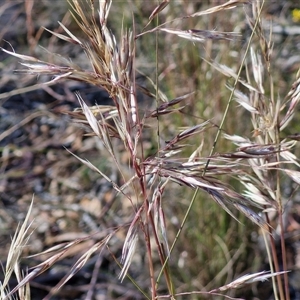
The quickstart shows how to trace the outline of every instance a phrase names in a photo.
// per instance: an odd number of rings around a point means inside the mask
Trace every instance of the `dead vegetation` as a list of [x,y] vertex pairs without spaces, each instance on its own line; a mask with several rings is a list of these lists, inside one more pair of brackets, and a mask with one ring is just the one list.
[[[282,54],[276,49],[271,27],[266,28],[265,20],[273,16],[279,22],[276,9],[270,13],[272,5],[254,1],[230,1],[206,5],[163,2],[149,9],[133,1],[129,2],[133,15],[124,9],[123,20],[110,28],[115,3],[108,1],[72,1],[58,28],[44,29],[53,37],[42,54],[35,50],[44,27],[36,29],[33,20],[33,2],[25,1],[26,38],[29,47],[28,51],[18,51],[9,43],[2,44],[2,53],[15,57],[22,63],[13,79],[20,78],[13,91],[2,90],[1,123],[4,131],[0,136],[2,149],[1,210],[5,233],[5,246],[1,258],[4,262],[0,289],[2,299],[12,299],[17,294],[20,299],[35,299],[34,291],[44,292],[43,299],[181,299],[249,297],[248,285],[271,278],[273,287],[265,299],[296,299],[298,271],[297,255],[288,247],[298,231],[297,192],[299,177],[297,153],[298,129],[292,122],[297,119],[297,107],[300,97],[297,67],[286,83],[277,71],[277,57]],[[251,270],[247,256],[254,258],[253,243],[246,240],[255,233],[257,245],[262,238],[270,264],[270,271],[261,270],[264,255]],[[10,75],[10,57],[3,60],[3,70]],[[199,28],[201,17],[209,20],[210,29]],[[12,82],[12,77],[2,77],[2,87]],[[295,6],[290,2],[291,19],[297,16]],[[42,78],[42,83],[32,83],[37,76]],[[3,7],[4,12],[11,7],[8,1]],[[250,297],[260,297],[258,290]],[[34,92],[36,99],[27,92]],[[19,95],[26,92],[26,99]],[[17,228],[17,221],[24,225]],[[220,22],[225,16],[228,22]]]

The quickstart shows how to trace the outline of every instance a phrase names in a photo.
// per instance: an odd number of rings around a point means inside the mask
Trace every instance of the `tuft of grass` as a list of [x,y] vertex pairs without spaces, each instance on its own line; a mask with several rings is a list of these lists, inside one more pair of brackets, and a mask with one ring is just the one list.
[[[21,269],[20,265],[21,257],[23,250],[27,245],[30,237],[30,227],[32,226],[32,222],[29,223],[31,213],[33,204],[33,198],[30,205],[26,216],[22,224],[16,229],[14,237],[12,239],[9,250],[5,268],[2,265],[4,276],[3,280],[0,284],[0,293],[1,299],[14,299],[12,296],[14,292],[17,292],[19,299],[30,299],[30,287],[28,282],[23,282],[24,275]],[[13,274],[14,273],[17,279],[20,284],[16,290],[9,291],[9,282]]]
[[[88,136],[93,136],[99,145],[99,155],[105,155],[119,176],[113,177],[84,156],[68,151],[85,166],[96,172],[110,184],[122,209],[129,209],[121,216],[115,216],[114,227],[103,231],[92,247],[79,257],[71,269],[48,294],[46,300],[59,291],[88,261],[97,252],[107,250],[120,270],[118,279],[122,282],[128,279],[145,299],[182,299],[186,297],[234,297],[236,288],[243,288],[251,283],[272,278],[274,299],[290,299],[285,236],[286,227],[285,220],[286,208],[289,201],[282,191],[288,179],[299,185],[298,159],[294,153],[298,136],[283,136],[295,115],[300,96],[298,77],[284,97],[277,97],[276,78],[274,74],[272,37],[264,27],[263,16],[265,2],[253,2],[233,0],[207,8],[198,3],[189,3],[188,13],[181,14],[182,3],[164,1],[148,10],[131,1],[130,5],[140,13],[144,8],[149,19],[138,24],[133,10],[131,22],[127,20],[119,24],[119,38],[110,28],[109,18],[114,5],[112,1],[99,1],[97,9],[94,1],[69,0],[70,13],[81,33],[73,32],[60,22],[61,32],[45,29],[58,39],[81,49],[88,65],[85,69],[66,57],[52,55],[58,62],[39,59],[32,55],[19,54],[2,48],[4,52],[21,60],[26,74],[52,76],[44,85],[49,86],[63,80],[73,80],[106,90],[112,104],[89,106],[79,91],[75,93],[80,107],[69,113],[73,120],[88,130]],[[241,222],[248,222],[261,233],[264,239],[271,272],[259,271],[249,275],[237,276],[238,264],[246,247],[239,245],[233,254],[229,247],[234,243],[232,236],[244,242],[244,230],[234,228]],[[87,239],[93,239],[92,235],[67,243],[57,245],[39,254],[54,254],[33,268],[8,295],[12,295],[64,257],[68,251]],[[236,24],[222,26],[217,16],[210,19],[225,30],[198,29],[196,19],[228,13]],[[146,258],[145,281],[140,281],[130,274],[134,272],[135,255],[144,250]],[[248,35],[229,28],[242,26],[233,17],[245,7]],[[119,258],[113,254],[111,241],[123,230],[127,230],[122,242],[122,253]],[[139,71],[145,62],[150,64],[152,72],[141,70],[140,74],[146,73],[147,86],[141,86],[137,80]],[[137,99],[140,91],[154,101],[145,108]],[[280,266],[275,245],[279,240],[282,256]],[[14,246],[10,252],[19,257],[19,253]],[[204,264],[207,259],[211,260],[209,267]],[[217,219],[205,219],[206,214]],[[229,54],[223,59],[225,48]],[[149,49],[144,48],[149,40]],[[131,29],[124,26],[130,23]]]

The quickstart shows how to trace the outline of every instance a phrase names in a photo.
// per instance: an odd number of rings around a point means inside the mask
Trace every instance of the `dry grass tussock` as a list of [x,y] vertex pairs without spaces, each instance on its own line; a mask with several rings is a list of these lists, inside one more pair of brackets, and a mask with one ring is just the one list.
[[[296,117],[298,103],[300,99],[300,80],[295,74],[294,81],[286,95],[279,95],[273,70],[274,48],[271,28],[265,28],[265,2],[232,0],[210,7],[187,5],[194,10],[184,16],[182,11],[175,17],[171,13],[176,12],[177,4],[165,1],[151,8],[147,22],[141,26],[133,17],[130,28],[121,23],[117,38],[109,26],[112,6],[117,5],[111,1],[83,1],[69,0],[70,14],[81,31],[79,35],[60,22],[61,31],[45,29],[59,39],[81,49],[89,66],[85,69],[66,57],[57,54],[53,56],[57,63],[40,59],[35,56],[16,53],[13,49],[2,49],[5,53],[20,59],[25,74],[50,76],[50,80],[42,85],[48,87],[62,81],[74,80],[105,90],[109,96],[111,104],[89,106],[79,90],[75,93],[80,107],[68,113],[72,119],[88,131],[87,135],[96,141],[100,155],[104,155],[117,174],[113,176],[82,153],[66,150],[72,156],[106,180],[114,191],[114,198],[127,213],[120,216],[111,213],[110,207],[104,212],[114,218],[106,228],[96,228],[93,234],[55,245],[35,254],[46,258],[23,275],[20,270],[21,252],[30,239],[30,206],[26,219],[17,231],[12,241],[0,289],[1,299],[12,299],[17,292],[20,299],[30,299],[29,283],[60,261],[75,247],[87,241],[92,241],[68,271],[43,299],[49,299],[58,293],[92,259],[98,257],[86,299],[91,299],[97,285],[98,272],[104,257],[108,256],[119,269],[119,282],[130,281],[137,293],[123,299],[194,299],[198,297],[210,299],[244,297],[243,288],[252,283],[271,279],[273,299],[290,299],[291,281],[286,247],[287,215],[300,179],[299,162],[296,155],[298,136],[290,126]],[[240,222],[250,222],[259,228],[270,264],[270,271],[258,271],[251,274],[228,277],[227,281],[221,273],[213,275],[225,280],[218,286],[193,282],[192,276],[185,281],[177,274],[183,259],[176,247],[186,254],[190,249],[186,238],[196,225],[191,221],[198,201],[215,202],[235,220],[232,229]],[[168,71],[161,66],[170,54],[166,52],[160,57],[160,43],[183,38],[184,44],[195,49],[205,47],[204,54],[199,51],[207,83],[221,77],[221,86],[200,87],[201,91],[188,90],[175,88],[166,93]],[[237,15],[242,12],[247,22],[246,32],[196,29],[186,24],[197,24],[199,18],[229,14],[235,11]],[[154,75],[146,74],[148,86],[141,86],[137,80],[144,58],[138,50],[144,48],[145,38],[154,41],[153,63]],[[216,43],[243,44],[242,51],[235,52],[237,64],[224,64]],[[182,210],[180,189],[193,191],[174,227],[171,207]],[[223,272],[227,273],[234,262],[234,255],[227,249],[223,251],[228,258]],[[220,98],[226,95],[226,100],[210,99],[211,105],[200,98],[202,91]],[[138,99],[139,92],[144,94],[155,103],[147,108]],[[122,252],[118,255],[114,250],[114,242],[122,237]],[[8,282],[15,271],[18,283],[9,290]],[[288,196],[283,192],[287,184],[297,187]],[[141,251],[145,252],[145,261],[137,264],[136,258]],[[144,271],[140,278],[135,278],[137,265]],[[173,70],[185,72],[181,64],[178,70],[174,61]],[[192,243],[197,252],[199,242],[194,239]],[[279,242],[281,258],[278,258],[276,246]],[[172,196],[172,189],[178,191],[178,198]],[[162,134],[169,127],[167,140]],[[239,129],[235,122],[245,122]],[[204,264],[198,266],[198,270],[207,268]],[[196,82],[194,73],[189,80]],[[215,90],[220,89],[218,97]]]

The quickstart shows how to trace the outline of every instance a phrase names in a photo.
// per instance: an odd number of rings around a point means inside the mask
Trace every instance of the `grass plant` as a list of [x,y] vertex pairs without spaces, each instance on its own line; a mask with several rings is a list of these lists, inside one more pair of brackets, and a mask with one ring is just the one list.
[[[296,186],[300,183],[296,150],[298,137],[289,126],[296,115],[300,94],[300,80],[295,71],[293,83],[285,94],[278,88],[274,45],[271,28],[265,25],[265,1],[250,1],[231,0],[215,5],[211,3],[167,1],[148,3],[142,6],[140,0],[121,3],[105,0],[100,2],[69,0],[69,5],[72,22],[66,22],[79,29],[73,31],[60,22],[60,31],[45,29],[64,43],[68,43],[84,52],[85,67],[65,56],[52,53],[50,61],[1,48],[4,52],[21,60],[24,67],[20,72],[37,76],[46,75],[52,78],[42,85],[50,86],[61,81],[73,80],[105,90],[111,99],[111,105],[87,105],[79,90],[75,94],[80,107],[69,113],[73,121],[82,126],[97,142],[99,155],[106,158],[99,166],[84,155],[66,149],[70,155],[105,179],[114,191],[115,205],[99,212],[100,219],[105,214],[110,223],[105,229],[97,228],[93,234],[65,243],[59,243],[35,255],[51,255],[23,276],[11,291],[6,290],[13,269],[8,262],[5,272],[5,279],[0,287],[1,299],[12,299],[18,290],[20,299],[31,299],[22,289],[32,280],[50,268],[75,247],[89,240],[94,242],[78,258],[72,267],[44,299],[49,299],[56,294],[94,257],[98,257],[86,299],[92,299],[104,253],[108,253],[119,270],[119,282],[131,282],[138,294],[125,299],[247,299],[249,284],[272,279],[273,299],[290,300],[290,289],[285,237],[287,226],[286,219],[294,191],[287,196],[283,191],[287,184]],[[255,256],[248,241],[254,232],[262,235],[271,271],[257,269],[245,274],[251,268],[246,255]],[[15,238],[9,252],[17,271],[21,246],[15,247]],[[113,249],[117,236],[122,236],[122,252],[119,257]],[[28,241],[27,217],[22,228],[22,240]],[[124,10],[117,25],[114,16],[121,6]],[[140,94],[146,95],[148,103],[139,101]],[[201,19],[207,20],[207,28],[200,27]],[[281,255],[279,259],[276,243],[280,243]],[[138,81],[139,76],[143,76],[144,85]],[[142,257],[139,263],[135,257]]]

